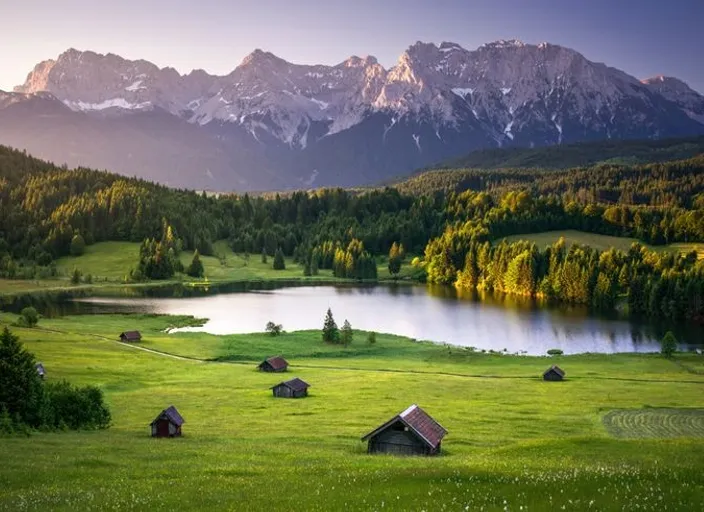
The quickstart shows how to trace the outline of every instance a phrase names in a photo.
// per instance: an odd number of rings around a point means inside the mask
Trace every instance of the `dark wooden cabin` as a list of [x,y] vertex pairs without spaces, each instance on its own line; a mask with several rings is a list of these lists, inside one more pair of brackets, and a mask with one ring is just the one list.
[[39,362],[35,364],[36,371],[40,378],[44,379],[45,377],[45,373],[46,373],[42,363],[40,362]]
[[151,424],[151,433],[152,437],[177,437],[181,436],[181,426],[185,421],[173,405],[172,405],[165,409],[155,418]]
[[272,357],[267,359],[258,365],[258,370],[266,372],[283,372],[287,371],[288,366],[288,362],[284,358],[280,356]]
[[543,380],[548,381],[562,381],[565,376],[565,372],[557,366],[553,365],[547,370],[543,374]]
[[274,397],[287,398],[299,398],[306,397],[308,393],[309,384],[298,378],[293,379],[280,383],[272,387]]
[[137,342],[141,341],[142,337],[140,331],[125,331],[119,335],[120,341],[125,342]]
[[414,404],[373,431],[363,437],[362,440],[368,440],[368,453],[386,453],[402,455],[436,455],[440,453],[442,439],[447,434],[447,430],[438,423],[418,406]]

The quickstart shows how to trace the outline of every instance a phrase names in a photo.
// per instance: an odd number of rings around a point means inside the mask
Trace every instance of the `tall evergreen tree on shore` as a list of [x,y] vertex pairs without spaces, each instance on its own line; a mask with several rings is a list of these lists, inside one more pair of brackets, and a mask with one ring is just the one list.
[[340,333],[337,325],[333,317],[332,310],[328,308],[325,318],[323,327],[322,334],[323,341],[331,343],[339,343],[340,339]]

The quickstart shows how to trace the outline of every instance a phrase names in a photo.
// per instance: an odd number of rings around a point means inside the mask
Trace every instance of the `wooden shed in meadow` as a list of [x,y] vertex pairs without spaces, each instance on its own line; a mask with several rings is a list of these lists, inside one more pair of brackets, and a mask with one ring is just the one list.
[[271,388],[273,392],[273,397],[288,398],[299,398],[306,397],[308,394],[307,389],[311,386],[299,378],[295,378],[288,381],[282,382]]
[[447,434],[447,430],[443,427],[418,406],[414,404],[405,410],[363,437],[362,440],[368,440],[368,453],[386,453],[402,455],[436,455],[440,452],[442,439]]
[[125,342],[137,342],[141,341],[142,337],[140,331],[124,331],[119,336],[120,341]]
[[547,370],[543,374],[543,380],[548,381],[561,381],[565,378],[565,373],[562,369],[555,365],[553,365]]
[[287,371],[288,366],[288,362],[284,358],[280,356],[272,357],[267,359],[258,365],[258,370],[266,372],[283,372]]
[[44,379],[46,373],[42,363],[40,362],[39,362],[35,364],[36,371],[40,378]]
[[151,422],[151,433],[152,437],[177,437],[182,435],[181,431],[181,427],[185,421],[175,407],[172,405],[165,409]]

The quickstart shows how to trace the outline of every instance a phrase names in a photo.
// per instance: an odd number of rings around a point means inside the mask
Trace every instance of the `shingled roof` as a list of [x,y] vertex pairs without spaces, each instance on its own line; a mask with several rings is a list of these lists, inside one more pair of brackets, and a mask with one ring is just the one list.
[[141,333],[138,331],[126,331],[122,333],[121,333],[119,337],[122,338],[126,339],[128,341],[137,341],[141,340]]
[[554,365],[544,372],[543,377],[552,371],[553,371],[559,375],[560,377],[564,377],[565,376],[565,372],[560,368],[556,365]]
[[438,447],[443,438],[447,434],[447,430],[438,423],[417,405],[413,404],[405,410],[362,438],[362,440],[366,440],[380,432],[398,421],[402,423],[419,436],[430,448],[435,449]]
[[175,425],[180,427],[185,421],[175,407],[172,405],[165,409],[156,417],[152,423],[153,424],[159,420],[160,418],[165,417]]
[[282,382],[269,389],[272,389],[281,385],[288,387],[294,391],[298,392],[306,390],[306,389],[311,386],[304,381],[298,378],[295,378],[288,381]]
[[264,362],[268,363],[274,370],[278,370],[286,368],[288,366],[288,362],[284,358],[280,356],[272,357],[265,360]]

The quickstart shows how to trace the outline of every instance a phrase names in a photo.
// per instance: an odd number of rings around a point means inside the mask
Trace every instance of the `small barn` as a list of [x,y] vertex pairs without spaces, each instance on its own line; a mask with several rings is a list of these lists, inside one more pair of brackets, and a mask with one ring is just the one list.
[[267,359],[258,365],[258,370],[266,372],[283,372],[287,371],[288,366],[288,362],[284,358],[280,356],[272,357]]
[[40,362],[39,362],[35,364],[36,371],[40,378],[44,379],[45,377],[45,373],[46,373],[42,363]]
[[308,393],[309,384],[298,378],[293,379],[280,383],[272,387],[274,397],[287,398],[299,398],[306,397]]
[[175,407],[172,405],[165,409],[151,422],[151,433],[152,437],[176,437],[181,436],[181,425],[186,422]]
[[386,453],[402,455],[436,455],[440,453],[442,439],[447,434],[447,430],[438,423],[418,406],[414,404],[373,431],[364,436],[362,440],[368,440],[368,453]]
[[555,365],[553,365],[547,370],[543,374],[543,380],[548,381],[561,381],[565,378],[565,373],[562,369]]
[[140,331],[125,331],[119,335],[120,341],[125,342],[137,342],[141,341],[142,337]]

